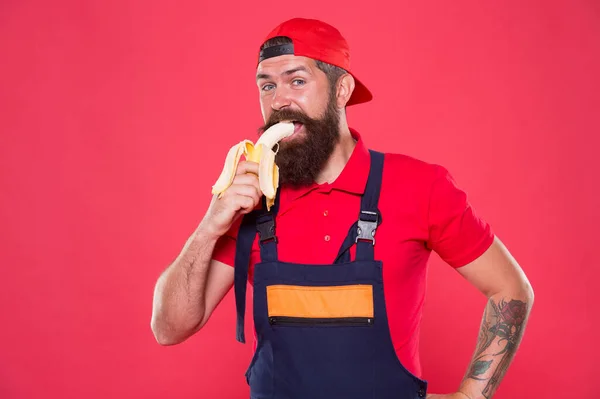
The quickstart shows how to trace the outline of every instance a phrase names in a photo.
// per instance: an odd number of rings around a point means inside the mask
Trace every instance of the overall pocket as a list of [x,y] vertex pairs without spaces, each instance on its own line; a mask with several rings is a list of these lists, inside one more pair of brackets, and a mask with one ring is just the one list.
[[318,286],[283,285],[271,285],[266,287],[268,319],[271,325],[286,326],[317,326],[321,327],[332,326],[368,326],[374,324],[374,313],[373,286],[366,284],[354,284],[350,285]]

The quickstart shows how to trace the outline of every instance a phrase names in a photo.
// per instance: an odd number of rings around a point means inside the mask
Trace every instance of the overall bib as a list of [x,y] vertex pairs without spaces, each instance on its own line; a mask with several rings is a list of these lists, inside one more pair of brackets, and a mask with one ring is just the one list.
[[[301,264],[278,261],[275,219],[279,203],[279,192],[272,210],[268,212],[263,201],[263,209],[244,215],[238,236],[235,263],[235,288],[237,315],[237,341],[244,342],[244,311],[251,247],[258,232],[261,260],[255,265],[254,276],[253,314],[257,340],[257,347],[246,374],[252,399],[416,399],[426,397],[427,382],[411,374],[400,362],[393,347],[387,320],[381,261],[374,259],[375,231],[382,219],[378,207],[384,157],[382,153],[370,150],[371,165],[366,188],[362,197],[358,220],[352,226],[333,264]],[[356,260],[350,260],[349,248],[356,244]]]

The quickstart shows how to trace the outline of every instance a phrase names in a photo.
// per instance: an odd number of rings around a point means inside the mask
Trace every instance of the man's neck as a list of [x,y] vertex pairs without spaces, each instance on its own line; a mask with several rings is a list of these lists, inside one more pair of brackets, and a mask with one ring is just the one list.
[[318,184],[328,183],[330,184],[334,182],[341,173],[348,161],[356,145],[356,141],[352,136],[348,127],[344,124],[340,129],[340,140],[336,145],[329,159],[324,167],[317,177],[315,182]]

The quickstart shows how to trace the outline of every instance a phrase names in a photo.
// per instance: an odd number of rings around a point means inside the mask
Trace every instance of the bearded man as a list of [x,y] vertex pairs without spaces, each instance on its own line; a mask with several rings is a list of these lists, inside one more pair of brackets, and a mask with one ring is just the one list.
[[[151,326],[157,340],[161,345],[177,345],[201,329],[226,293],[235,286],[237,314],[237,339],[243,343],[246,282],[253,285],[255,352],[246,374],[252,398],[300,399],[340,398],[405,399],[426,398],[465,399],[492,398],[519,346],[533,302],[533,290],[521,268],[485,221],[479,217],[446,168],[405,155],[369,150],[359,132],[348,125],[345,108],[372,100],[372,94],[350,69],[348,44],[337,29],[319,20],[296,18],[282,23],[268,34],[259,49],[256,78],[264,122],[260,132],[281,121],[294,122],[294,133],[278,143],[276,161],[280,171],[280,183],[273,208],[267,211],[258,180],[258,163],[240,160],[233,183],[220,197],[215,194],[204,217],[174,263],[168,266],[156,283]],[[455,393],[429,394],[419,360],[419,332],[425,293],[426,266],[432,250],[488,298],[473,359]]]

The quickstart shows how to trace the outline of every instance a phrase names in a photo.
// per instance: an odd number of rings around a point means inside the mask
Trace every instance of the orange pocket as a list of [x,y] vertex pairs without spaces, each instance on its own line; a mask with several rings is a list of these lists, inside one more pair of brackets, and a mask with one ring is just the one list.
[[322,286],[271,285],[267,287],[267,293],[268,313],[269,317],[281,317],[327,319],[332,318],[374,318],[373,290],[371,285]]

